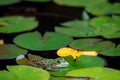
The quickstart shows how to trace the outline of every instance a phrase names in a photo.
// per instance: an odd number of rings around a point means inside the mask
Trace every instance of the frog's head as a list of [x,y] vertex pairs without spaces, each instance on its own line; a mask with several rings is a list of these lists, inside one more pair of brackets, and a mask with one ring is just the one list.
[[63,58],[58,58],[53,60],[55,61],[53,63],[52,61],[51,67],[48,67],[47,70],[59,70],[65,68],[69,66],[69,63]]

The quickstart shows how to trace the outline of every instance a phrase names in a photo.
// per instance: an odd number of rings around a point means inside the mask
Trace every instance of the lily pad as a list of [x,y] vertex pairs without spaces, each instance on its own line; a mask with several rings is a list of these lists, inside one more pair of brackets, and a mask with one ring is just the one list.
[[106,63],[105,62],[102,58],[95,56],[87,56],[83,55],[81,56],[76,60],[75,65],[80,68],[84,68],[97,67],[104,67]]
[[94,0],[96,1],[90,0],[53,0],[56,4],[64,6],[68,6],[77,7],[84,7],[85,6],[94,4],[99,3],[107,2],[107,0]]
[[20,66],[7,66],[8,71],[0,71],[0,80],[6,79],[7,80],[37,80],[35,79],[40,80],[49,80],[50,76],[48,72],[42,69],[40,69],[33,67],[29,66],[25,66],[21,65],[22,66],[18,65]]
[[37,27],[38,23],[37,20],[36,22],[34,17],[29,17],[15,16],[8,16],[6,17],[1,17],[0,20],[0,33],[15,33],[19,32],[28,31],[33,29]]
[[5,45],[0,45],[0,58],[14,58],[18,56],[19,55],[24,54],[22,55],[27,54],[27,50],[20,48],[17,46],[13,44],[3,44]]
[[113,4],[106,2],[108,3],[102,3],[102,6],[100,3],[92,5],[86,7],[86,10],[90,13],[94,15],[99,15],[112,14],[120,14],[120,8],[119,10],[120,4],[120,3],[113,3]]
[[55,31],[59,33],[61,33],[69,36],[76,37],[88,37],[97,36],[94,31],[95,31],[95,28],[91,27],[87,21],[74,20],[72,21],[65,22],[60,25],[65,26],[67,27],[55,27]]
[[66,46],[71,42],[72,38],[67,36],[63,35],[53,32],[46,32],[42,38],[41,34],[38,32],[28,32],[30,33],[25,33],[17,36],[17,37],[14,38],[14,42],[18,45],[25,48],[32,50],[52,50],[60,48]]
[[[120,71],[120,70],[113,69],[109,68],[103,68],[98,67],[94,68],[90,68],[82,69],[78,69],[68,72],[66,76],[79,76],[77,77],[81,76],[85,77],[84,76],[92,77],[91,78],[90,80],[92,79],[93,80],[120,80],[120,75],[119,77]],[[72,79],[68,78],[70,79],[65,79],[68,80],[80,80],[78,79]]]
[[116,48],[112,48],[105,50],[104,50],[101,52],[99,53],[106,56],[120,56],[120,43]]
[[7,80],[19,80],[17,79],[16,79],[14,75],[13,75],[7,71],[6,70],[2,70],[1,72],[0,70],[0,80],[4,80],[2,79]]
[[0,6],[8,5],[16,3],[20,1],[21,0],[1,0],[0,2]]
[[120,21],[120,16],[114,16],[110,17],[106,16],[101,16],[103,17],[98,17],[91,19],[90,23],[93,27],[97,28],[96,29],[95,33],[99,35],[101,35],[106,38],[119,38],[120,36],[119,37],[120,33],[119,30],[120,32],[120,28],[119,24],[120,26],[119,19]]
[[91,50],[94,51],[92,50],[96,51],[100,51],[105,50],[112,47],[115,47],[115,44],[110,41],[102,41],[101,39],[91,38],[87,38],[83,39],[79,39],[72,41],[72,44],[71,42],[70,47],[81,50]]

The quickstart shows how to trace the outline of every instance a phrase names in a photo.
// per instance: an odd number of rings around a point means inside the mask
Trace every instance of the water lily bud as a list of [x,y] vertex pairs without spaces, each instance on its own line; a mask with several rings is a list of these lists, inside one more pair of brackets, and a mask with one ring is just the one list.
[[0,45],[3,45],[4,44],[4,40],[2,39],[0,39]]

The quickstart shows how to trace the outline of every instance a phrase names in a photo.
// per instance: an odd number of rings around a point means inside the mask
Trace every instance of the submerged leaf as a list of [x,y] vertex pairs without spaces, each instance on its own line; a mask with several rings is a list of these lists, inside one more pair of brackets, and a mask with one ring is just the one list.
[[[82,69],[78,69],[68,72],[66,76],[79,76],[77,77],[82,76],[84,76],[82,77],[87,76],[92,78],[89,80],[120,80],[120,75],[119,77],[120,71],[119,70],[108,68],[103,68],[98,67],[94,68],[88,68]],[[65,79],[68,80],[80,80],[78,79]]]
[[33,29],[37,27],[38,23],[37,20],[36,22],[34,17],[30,17],[16,16],[8,16],[6,17],[1,17],[0,20],[0,33],[15,33],[24,31],[28,31]]
[[3,44],[5,45],[0,45],[0,58],[14,58],[21,54],[23,54],[23,55],[27,53],[27,50],[20,48],[13,44]]
[[[57,49],[61,47],[63,47],[69,44],[69,42],[73,39],[70,37],[66,36],[59,34],[58,34],[54,32],[46,32],[42,38],[41,34],[38,32],[28,32],[30,33],[25,33],[17,36],[17,37],[14,38],[14,42],[18,45],[25,48],[32,50],[52,50]],[[32,42],[34,43],[31,43]]]

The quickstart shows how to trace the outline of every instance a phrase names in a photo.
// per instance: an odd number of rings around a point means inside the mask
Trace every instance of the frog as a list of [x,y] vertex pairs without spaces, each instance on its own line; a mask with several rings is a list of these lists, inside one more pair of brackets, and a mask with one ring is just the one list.
[[[45,58],[38,55],[32,54],[28,54],[26,58],[24,55],[20,55],[16,58],[16,62],[19,64],[23,64],[22,65],[24,64],[29,66],[36,67],[42,69],[44,69],[48,71],[56,71],[67,68],[69,66],[69,62],[62,57],[60,57],[53,59]],[[51,74],[51,76],[56,77],[72,78],[80,79],[91,80],[92,78],[88,76],[60,76]]]
[[16,62],[19,64],[20,64],[22,63],[18,63],[23,60],[24,64],[28,64],[27,65],[39,68],[51,71],[55,71],[60,70],[69,66],[69,62],[67,62],[64,58],[60,57],[53,59],[45,58],[41,56],[33,54],[28,54],[26,58],[24,55],[20,55],[16,58]]

